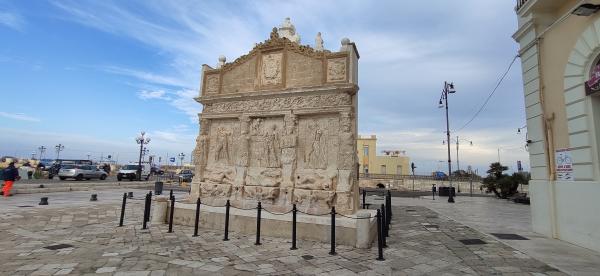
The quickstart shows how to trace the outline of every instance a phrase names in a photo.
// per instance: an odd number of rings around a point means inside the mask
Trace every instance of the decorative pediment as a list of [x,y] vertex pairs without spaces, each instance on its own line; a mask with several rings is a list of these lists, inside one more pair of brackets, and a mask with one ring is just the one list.
[[328,51],[329,50],[318,51],[308,45],[302,45],[298,43],[290,41],[287,37],[280,37],[278,33],[278,29],[274,27],[268,39],[261,43],[256,44],[254,48],[247,54],[239,57],[235,60],[222,66],[221,70],[226,71],[231,70],[232,68],[249,60],[254,56],[255,56],[259,53],[280,49],[284,49],[313,58],[323,58],[327,54],[332,52]]

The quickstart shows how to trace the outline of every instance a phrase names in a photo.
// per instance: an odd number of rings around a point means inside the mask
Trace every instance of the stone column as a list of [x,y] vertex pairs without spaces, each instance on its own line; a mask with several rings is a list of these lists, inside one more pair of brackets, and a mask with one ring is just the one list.
[[371,219],[367,219],[372,215],[368,212],[361,211],[356,214],[357,218],[356,245],[357,248],[371,248],[371,243],[373,239],[374,233],[371,233],[371,224],[372,226]]

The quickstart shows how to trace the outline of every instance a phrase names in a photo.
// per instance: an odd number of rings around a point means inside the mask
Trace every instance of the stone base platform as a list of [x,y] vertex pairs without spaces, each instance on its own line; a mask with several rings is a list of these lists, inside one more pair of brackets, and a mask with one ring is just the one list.
[[[377,235],[375,210],[359,210],[356,214],[346,217],[338,215],[335,222],[336,228],[336,243],[361,248],[370,248]],[[302,214],[297,212],[297,239],[317,241],[326,243],[330,243],[331,214],[320,216]],[[277,215],[269,213],[263,209],[261,213],[261,235],[275,237],[292,239],[292,213]],[[230,235],[235,235],[235,232],[247,234],[256,234],[257,209],[243,210],[230,207],[229,227]],[[225,225],[225,207],[213,207],[205,205],[201,205],[200,211],[199,227],[204,228],[223,230]],[[174,224],[194,226],[196,204],[175,202]],[[167,223],[170,206],[169,200],[165,197],[156,197],[154,201],[152,223]]]

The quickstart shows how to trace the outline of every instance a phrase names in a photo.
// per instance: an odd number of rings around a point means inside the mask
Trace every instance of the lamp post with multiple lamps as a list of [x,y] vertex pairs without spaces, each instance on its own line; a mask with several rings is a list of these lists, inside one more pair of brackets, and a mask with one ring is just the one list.
[[456,92],[453,83],[445,82],[439,102],[439,107],[441,108],[445,107],[446,123],[447,130],[446,131],[447,141],[448,169],[448,179],[450,188],[448,202],[450,203],[454,203],[454,195],[452,190],[451,165],[450,142],[449,118],[448,113],[448,95]]
[[39,154],[40,158],[38,159],[42,160],[44,152],[45,152],[46,148],[47,147],[41,146],[39,147],[38,148],[39,152],[40,150],[40,156]]
[[60,159],[59,158],[60,153],[63,149],[64,151],[64,146],[65,145],[59,144],[55,146],[56,154],[56,160]]
[[[459,142],[462,141],[468,142],[470,146],[473,146],[473,141],[461,138],[460,139],[457,135],[455,140],[453,139],[456,143],[456,155],[457,171],[460,171],[459,160]],[[447,141],[443,141],[443,144],[447,143],[445,142]]]
[[144,145],[148,144],[151,140],[150,138],[145,136],[146,132],[142,131],[139,136],[135,138],[137,144],[141,145],[140,146],[139,158],[137,172],[137,180],[141,182],[142,164],[142,156],[144,148]]
[[178,153],[178,156],[180,160],[180,167],[183,167],[183,161],[185,157],[185,154],[184,153],[180,153],[179,155]]

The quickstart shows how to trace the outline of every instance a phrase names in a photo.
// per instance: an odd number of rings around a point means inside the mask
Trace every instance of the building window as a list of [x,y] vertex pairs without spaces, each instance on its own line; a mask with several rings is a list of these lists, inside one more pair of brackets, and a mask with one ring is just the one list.
[[397,165],[397,167],[396,174],[401,175],[403,174],[402,165]]
[[386,165],[381,165],[381,174],[386,174]]
[[369,149],[368,145],[364,145],[366,146],[363,146],[363,155],[366,157],[368,157],[369,153]]

